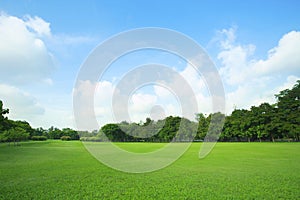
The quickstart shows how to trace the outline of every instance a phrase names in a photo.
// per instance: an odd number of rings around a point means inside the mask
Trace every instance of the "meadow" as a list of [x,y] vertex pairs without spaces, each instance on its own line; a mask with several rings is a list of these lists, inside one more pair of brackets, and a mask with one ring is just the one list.
[[[9,146],[5,143],[0,144],[0,199],[288,199],[300,199],[300,143],[218,143],[209,156],[203,159],[198,159],[198,153],[201,143],[193,143],[186,153],[179,159],[171,165],[163,169],[154,172],[138,174],[133,174],[117,171],[102,164],[91,155],[80,141],[70,141],[48,140],[37,142],[22,142],[20,146]],[[164,143],[117,143],[119,147],[135,152],[146,152],[162,147]]]

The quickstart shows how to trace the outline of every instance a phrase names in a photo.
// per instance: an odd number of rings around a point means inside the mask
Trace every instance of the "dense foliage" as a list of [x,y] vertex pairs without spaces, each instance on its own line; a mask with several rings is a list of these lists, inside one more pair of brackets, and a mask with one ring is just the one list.
[[292,89],[287,89],[282,91],[276,95],[277,103],[272,105],[268,103],[263,103],[258,106],[252,106],[250,110],[238,109],[234,110],[231,115],[225,118],[225,125],[224,125],[220,140],[223,141],[257,141],[266,140],[271,141],[280,140],[284,140],[291,141],[289,140],[300,141],[300,81],[299,79]]

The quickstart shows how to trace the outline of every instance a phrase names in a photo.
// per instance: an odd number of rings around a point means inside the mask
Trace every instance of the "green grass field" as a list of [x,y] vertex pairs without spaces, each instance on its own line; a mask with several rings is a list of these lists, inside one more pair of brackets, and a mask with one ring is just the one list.
[[[82,143],[78,141],[49,141],[40,142],[25,142],[16,147],[5,144],[0,144],[0,199],[288,199],[300,199],[300,143],[218,143],[209,156],[201,160],[198,159],[198,153],[201,143],[194,143],[182,157],[170,166],[161,170],[149,173],[139,174],[132,174],[120,172],[107,167],[99,162],[91,155],[87,151]],[[123,148],[136,152],[146,152],[160,147],[165,144],[137,143],[123,143],[118,145]]]

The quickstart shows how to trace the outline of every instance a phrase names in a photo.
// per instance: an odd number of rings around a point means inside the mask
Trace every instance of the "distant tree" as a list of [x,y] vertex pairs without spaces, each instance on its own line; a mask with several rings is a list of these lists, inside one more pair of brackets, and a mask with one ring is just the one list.
[[209,123],[209,121],[205,116],[203,113],[197,113],[196,116],[196,120],[198,123],[197,136],[196,134],[195,140],[203,140],[207,133],[210,121]]
[[117,124],[105,124],[101,129],[101,130],[106,136],[110,141],[114,141],[115,142],[120,141],[127,141],[128,138],[130,138],[130,136],[126,135],[120,128]]
[[32,136],[31,139],[31,140],[38,141],[43,141],[47,140],[47,137],[42,135],[41,136],[35,135],[36,136]]
[[79,140],[80,137],[79,136],[78,132],[72,129],[68,128],[63,128],[61,132],[62,132],[61,135],[64,136],[69,136],[71,140]]
[[145,126],[146,126],[150,124],[151,122],[152,124],[152,122],[151,118],[147,117],[146,120],[146,122],[142,125]]
[[6,116],[5,115],[9,113],[9,109],[4,109],[3,107],[3,103],[0,99],[0,132],[6,130],[8,125],[6,124],[8,124],[8,120]]
[[77,133],[78,133],[80,137],[93,137],[97,135],[98,134],[98,130],[93,130],[92,132],[86,131],[77,131]]
[[52,126],[48,129],[48,135],[49,139],[60,139],[62,135],[62,131],[59,129]]
[[3,103],[0,99],[0,119],[4,119],[5,118],[4,114],[5,115],[9,113],[9,109],[4,109],[3,107]]
[[12,141],[14,144],[14,146],[19,145],[17,144],[21,141],[27,140],[29,137],[29,133],[25,132],[27,131],[19,127],[15,127],[17,128],[13,128],[5,131],[4,132],[2,136],[2,140],[5,142],[8,142],[10,144]]
[[193,122],[185,118],[181,118],[181,120],[179,128],[177,133],[174,139],[174,140],[184,142],[190,142],[194,140],[197,133],[197,129],[198,125],[196,122]]
[[180,125],[181,119],[180,117],[176,117],[170,116],[165,119],[163,128],[158,132],[158,137],[161,142],[170,142],[175,136],[176,135]]
[[219,136],[221,133],[222,132],[225,119],[225,115],[222,113],[218,112],[216,113],[210,114],[207,119],[210,121],[209,127],[208,130],[209,136],[207,136],[206,135],[205,140],[210,141],[214,141],[218,140]]
[[60,139],[64,141],[68,141],[73,139],[69,136],[65,136],[65,135],[60,138]]
[[42,128],[43,127],[38,127],[40,128],[36,128],[34,129],[32,137],[35,136],[43,136],[47,137],[47,130]]

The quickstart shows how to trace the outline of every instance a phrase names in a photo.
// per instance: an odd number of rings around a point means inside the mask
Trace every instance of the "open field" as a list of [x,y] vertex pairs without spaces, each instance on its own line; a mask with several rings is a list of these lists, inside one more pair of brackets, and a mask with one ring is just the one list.
[[[20,146],[15,147],[0,143],[0,199],[132,199],[300,199],[300,143],[218,143],[210,155],[202,160],[198,160],[198,153],[201,143],[193,143],[190,149],[178,160],[170,166],[159,171],[143,174],[130,174],[117,171],[107,167],[99,162],[91,155],[87,151],[80,141],[53,141],[49,140],[41,142],[25,142]],[[146,152],[160,147],[165,144],[153,143],[118,143],[120,147],[136,152]]]

